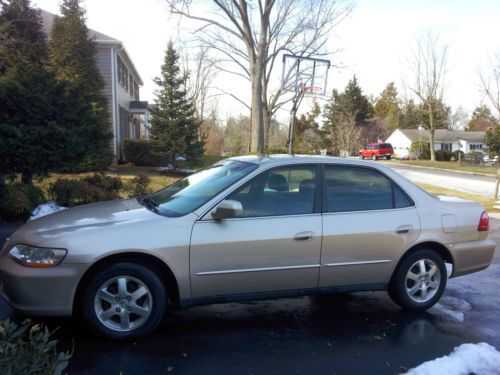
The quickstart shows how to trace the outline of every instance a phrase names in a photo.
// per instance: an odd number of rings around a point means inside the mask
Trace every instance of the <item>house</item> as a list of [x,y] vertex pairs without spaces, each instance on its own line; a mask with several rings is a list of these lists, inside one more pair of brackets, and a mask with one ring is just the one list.
[[[99,70],[105,84],[104,92],[108,105],[110,124],[113,134],[113,141],[112,145],[116,161],[124,160],[123,149],[123,141],[127,139],[148,139],[149,114],[147,101],[140,101],[140,88],[143,84],[142,80],[122,42],[92,29],[88,29],[89,37],[93,39],[97,48],[96,61]],[[49,37],[56,15],[41,9],[41,14],[44,31]]]
[[[485,133],[481,131],[452,131],[445,129],[436,129],[434,139],[434,150],[440,150],[455,151],[459,150],[467,154],[474,151],[481,151],[484,146],[484,141]],[[411,146],[413,142],[420,142],[430,143],[430,132],[425,129],[396,129],[386,140],[387,143],[391,143],[395,152],[399,157],[416,156],[411,151]]]

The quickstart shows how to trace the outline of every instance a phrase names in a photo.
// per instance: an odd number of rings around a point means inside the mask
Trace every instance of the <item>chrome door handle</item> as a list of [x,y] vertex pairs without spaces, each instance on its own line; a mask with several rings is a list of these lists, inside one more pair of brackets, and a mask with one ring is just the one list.
[[397,228],[396,233],[401,234],[405,234],[411,232],[412,228],[412,225],[404,225]]
[[301,232],[296,234],[295,236],[295,240],[298,241],[309,241],[313,239],[314,232],[307,231],[305,232]]

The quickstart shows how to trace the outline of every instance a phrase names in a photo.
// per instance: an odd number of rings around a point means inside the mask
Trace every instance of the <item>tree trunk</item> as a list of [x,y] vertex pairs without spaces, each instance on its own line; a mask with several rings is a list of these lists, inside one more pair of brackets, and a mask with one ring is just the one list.
[[436,160],[434,144],[434,131],[435,133],[433,118],[433,106],[431,102],[429,105],[429,115],[430,135],[430,158],[431,162]]
[[271,122],[272,116],[271,111],[265,101],[264,104],[264,121],[265,139],[265,143],[264,145],[266,150],[269,146],[270,132],[271,126]]
[[22,172],[21,181],[22,183],[26,185],[32,185],[33,177],[33,175],[31,171],[25,170]]
[[251,109],[252,107],[251,120],[252,131],[251,148],[251,152],[260,155],[264,153],[264,109],[262,99],[262,67],[259,67],[259,62],[254,62],[251,67],[252,77],[252,102]]

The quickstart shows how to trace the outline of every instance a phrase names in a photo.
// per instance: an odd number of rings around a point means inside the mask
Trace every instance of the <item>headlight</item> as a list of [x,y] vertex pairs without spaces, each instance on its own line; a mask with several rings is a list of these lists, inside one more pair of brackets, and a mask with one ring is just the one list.
[[9,256],[22,265],[30,267],[54,267],[60,264],[66,255],[68,250],[62,249],[56,249],[35,247],[26,245],[18,244],[9,251]]

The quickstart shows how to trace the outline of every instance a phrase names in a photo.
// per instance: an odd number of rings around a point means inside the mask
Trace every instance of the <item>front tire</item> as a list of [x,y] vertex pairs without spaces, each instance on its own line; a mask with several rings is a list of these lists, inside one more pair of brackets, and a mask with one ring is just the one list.
[[372,154],[372,160],[375,161],[377,160],[377,158],[376,154]]
[[363,155],[361,152],[359,155],[359,159],[362,160],[364,159]]
[[165,287],[157,274],[146,267],[139,264],[125,262],[112,265],[95,275],[86,288],[83,297],[83,317],[91,329],[98,335],[115,340],[121,340],[145,336],[154,330],[160,323],[165,313],[167,298]]
[[397,268],[391,280],[388,292],[393,301],[406,309],[414,311],[423,311],[433,306],[441,297],[445,289],[447,280],[447,272],[443,258],[433,250],[429,249],[423,249],[415,252],[404,259]]

